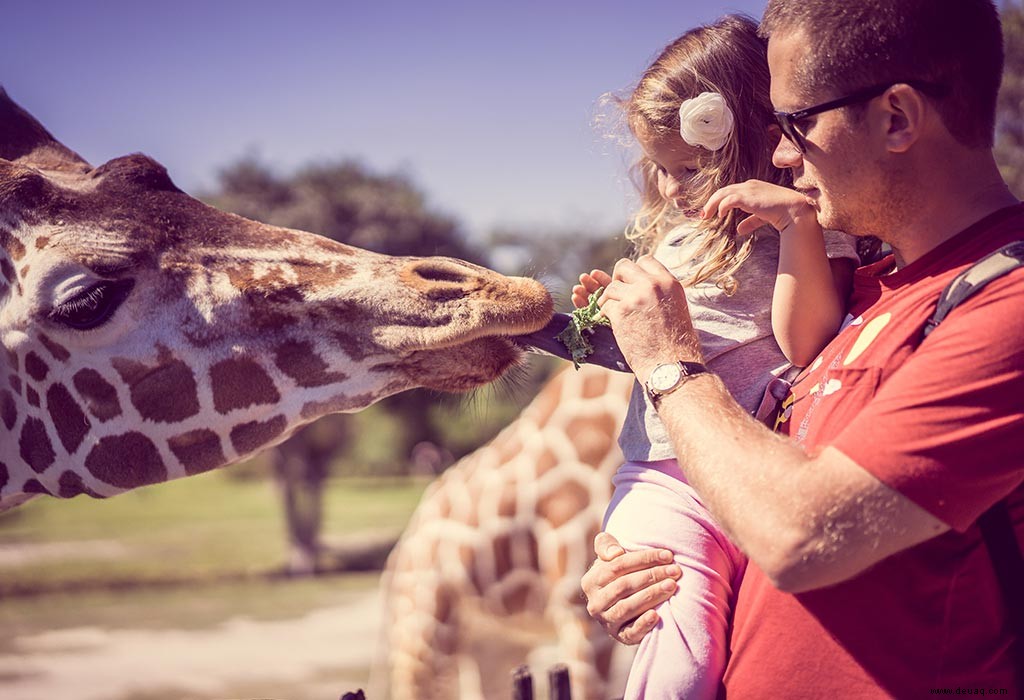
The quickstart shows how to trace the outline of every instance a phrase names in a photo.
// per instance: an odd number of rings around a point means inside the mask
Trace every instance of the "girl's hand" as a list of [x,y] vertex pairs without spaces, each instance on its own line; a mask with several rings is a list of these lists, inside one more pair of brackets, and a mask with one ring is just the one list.
[[602,287],[607,287],[610,283],[612,279],[608,273],[600,270],[594,270],[589,273],[581,274],[579,278],[580,284],[574,286],[572,290],[572,302],[575,308],[582,308],[587,306],[589,302],[589,296]]
[[782,233],[793,227],[820,230],[816,218],[816,213],[811,201],[807,197],[792,189],[756,180],[749,180],[745,182],[724,187],[714,193],[701,211],[701,218],[723,217],[735,208],[752,215],[737,224],[737,234],[749,235],[766,223]]

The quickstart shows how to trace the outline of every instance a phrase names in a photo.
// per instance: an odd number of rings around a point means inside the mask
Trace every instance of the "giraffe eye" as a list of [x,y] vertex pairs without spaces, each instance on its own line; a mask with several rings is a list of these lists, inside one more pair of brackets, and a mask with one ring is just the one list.
[[85,330],[96,328],[110,319],[129,294],[134,286],[134,279],[100,281],[71,298],[55,306],[48,315],[51,320],[74,329]]

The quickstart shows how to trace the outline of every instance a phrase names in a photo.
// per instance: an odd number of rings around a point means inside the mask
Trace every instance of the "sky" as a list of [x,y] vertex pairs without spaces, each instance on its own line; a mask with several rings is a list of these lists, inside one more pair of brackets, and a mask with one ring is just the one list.
[[354,159],[378,174],[406,174],[425,195],[431,208],[455,218],[470,237],[501,227],[530,231],[576,230],[598,234],[621,231],[633,202],[627,170],[631,157],[608,127],[597,126],[602,94],[627,91],[663,46],[690,27],[735,11],[759,18],[764,0],[665,0],[469,2],[456,0],[264,1],[37,0],[4,5],[4,38],[0,45],[0,85],[63,142],[95,166],[126,153],[144,152],[165,165],[178,186],[195,195],[214,188],[218,171],[242,157],[252,156],[283,175],[309,163]]

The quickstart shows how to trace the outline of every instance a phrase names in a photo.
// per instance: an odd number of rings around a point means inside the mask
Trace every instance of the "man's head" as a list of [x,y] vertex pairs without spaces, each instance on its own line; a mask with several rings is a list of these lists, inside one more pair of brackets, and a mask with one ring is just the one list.
[[998,14],[991,0],[860,0],[848,3],[831,0],[769,0],[761,25],[761,33],[768,37],[772,100],[776,111],[799,112],[815,106],[814,114],[781,125],[795,130],[775,150],[775,164],[793,169],[795,188],[805,192],[818,206],[822,225],[859,234],[886,234],[900,226],[901,218],[922,205],[922,196],[957,158],[976,161],[991,157],[996,101],[1003,65],[1002,34]]
[[833,93],[835,97],[886,82],[917,80],[944,87],[944,97],[934,103],[948,130],[963,145],[974,148],[991,148],[993,141],[996,101],[1003,68],[1003,41],[998,11],[991,0],[858,0],[854,3],[831,0],[769,0],[761,24],[761,33],[766,36],[803,32],[807,38],[806,54],[795,76],[797,85],[809,99]]

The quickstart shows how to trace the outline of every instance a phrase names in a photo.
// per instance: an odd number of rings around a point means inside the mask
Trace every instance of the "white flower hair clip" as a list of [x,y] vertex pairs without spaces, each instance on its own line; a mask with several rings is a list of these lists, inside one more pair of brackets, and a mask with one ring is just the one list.
[[679,108],[680,126],[680,135],[686,143],[692,146],[700,146],[711,151],[716,151],[723,147],[731,135],[734,123],[734,115],[722,95],[712,92],[705,92],[693,98],[683,101]]

